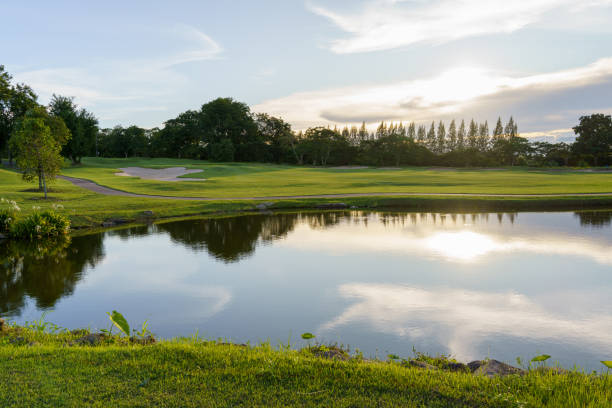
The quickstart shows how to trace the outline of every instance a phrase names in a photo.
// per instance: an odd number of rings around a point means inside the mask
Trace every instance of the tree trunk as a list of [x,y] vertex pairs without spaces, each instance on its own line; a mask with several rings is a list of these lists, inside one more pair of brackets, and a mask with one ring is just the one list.
[[42,174],[42,175],[44,190],[44,198],[47,199],[47,188],[45,175],[43,169]]
[[38,173],[39,191],[43,191],[42,178],[42,171],[39,167]]

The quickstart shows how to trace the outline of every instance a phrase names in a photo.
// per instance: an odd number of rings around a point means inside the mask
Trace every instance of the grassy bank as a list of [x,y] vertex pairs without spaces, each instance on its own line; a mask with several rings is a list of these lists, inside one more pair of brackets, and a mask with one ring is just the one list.
[[[101,195],[79,188],[64,180],[58,180],[50,186],[49,200],[43,200],[40,192],[36,191],[34,184],[22,182],[20,175],[10,170],[0,169],[0,197],[15,200],[26,215],[35,206],[45,209],[60,203],[64,208],[63,212],[70,217],[74,228],[85,228],[98,227],[106,220],[121,220],[127,222],[136,222],[140,220],[165,219],[182,216],[209,216],[254,211],[261,202],[250,200],[222,201],[199,201],[152,199]],[[379,197],[373,196],[336,199],[299,199],[269,200],[272,204],[269,209],[280,210],[305,209],[317,208],[320,204],[341,202],[351,206],[373,209],[401,209],[409,211],[432,211],[463,212],[486,211],[540,211],[563,210],[583,210],[603,208],[612,208],[612,197],[573,197],[533,198],[451,197],[414,196],[408,197]],[[144,211],[153,211],[153,217],[143,215]],[[174,187],[177,183],[165,183]]]
[[365,407],[380,406],[437,407],[607,407],[612,397],[612,378],[608,375],[590,375],[577,372],[557,374],[553,371],[530,371],[523,375],[489,378],[462,371],[430,370],[387,361],[368,361],[358,358],[343,361],[321,357],[308,350],[299,351],[262,345],[254,347],[208,342],[195,338],[160,342],[147,346],[133,344],[118,338],[107,338],[99,345],[73,345],[83,333],[49,334],[39,330],[12,327],[0,334],[0,406],[13,407],[133,407],[137,406],[192,407],[276,406]]
[[[454,169],[417,167],[407,168],[321,168],[253,163],[210,163],[202,161],[173,159],[145,159],[141,158],[119,159],[85,158],[82,166],[68,166],[63,171],[64,175],[88,179],[105,186],[134,193],[156,195],[196,197],[249,197],[262,196],[400,192],[407,193],[476,193],[501,194],[597,193],[612,192],[612,173],[595,172],[567,169],[535,169],[513,168],[487,169]],[[202,178],[206,181],[191,181],[172,183],[128,177],[119,177],[114,174],[122,167],[137,167],[162,168],[183,166],[189,169],[202,169],[201,173],[194,173],[184,176],[191,178]]]

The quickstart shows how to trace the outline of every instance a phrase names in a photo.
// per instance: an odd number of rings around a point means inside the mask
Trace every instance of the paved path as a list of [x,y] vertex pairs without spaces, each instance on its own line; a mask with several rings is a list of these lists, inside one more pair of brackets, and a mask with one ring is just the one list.
[[537,197],[544,198],[567,197],[591,197],[612,196],[612,192],[604,193],[577,193],[547,194],[496,194],[474,193],[407,193],[397,192],[365,193],[328,194],[284,196],[248,197],[184,197],[170,196],[152,195],[132,193],[114,189],[100,185],[88,180],[64,176],[57,176],[60,178],[66,180],[79,187],[104,195],[177,200],[212,201],[253,200],[271,200],[294,199],[321,198],[339,198],[362,197],[387,196],[435,196],[466,197],[488,197],[511,198],[522,198]]

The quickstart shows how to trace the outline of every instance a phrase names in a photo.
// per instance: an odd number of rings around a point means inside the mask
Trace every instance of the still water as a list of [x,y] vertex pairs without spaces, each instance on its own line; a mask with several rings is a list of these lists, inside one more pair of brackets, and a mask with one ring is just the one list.
[[567,368],[577,364],[588,370],[603,368],[598,361],[612,359],[612,212],[477,214],[373,213],[353,212],[266,214],[207,220],[189,220],[125,229],[72,238],[66,245],[25,247],[16,243],[0,243],[0,316],[19,322],[40,318],[43,310],[51,310],[46,319],[66,328],[108,328],[107,311],[118,310],[135,326],[147,319],[154,334],[164,337],[198,335],[240,342],[288,342],[300,347],[300,333],[315,332],[318,341],[339,343],[383,359],[389,352],[408,358],[414,348],[420,352],[450,354],[462,361],[490,357],[513,363],[518,356],[527,359],[544,352]]

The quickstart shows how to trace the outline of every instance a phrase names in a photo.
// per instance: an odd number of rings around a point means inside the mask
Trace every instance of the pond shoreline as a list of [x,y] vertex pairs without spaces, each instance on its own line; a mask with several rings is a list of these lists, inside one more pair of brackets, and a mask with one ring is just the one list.
[[[94,232],[113,227],[138,225],[179,220],[191,218],[213,218],[239,216],[269,212],[323,211],[386,211],[476,213],[497,212],[527,212],[592,211],[612,209],[612,197],[601,196],[571,197],[560,197],[552,199],[534,198],[455,197],[442,196],[392,197],[369,196],[350,198],[340,201],[333,199],[279,200],[271,200],[263,202],[245,202],[245,206],[237,209],[222,202],[213,202],[213,207],[204,212],[196,210],[167,216],[156,215],[157,206],[153,205],[149,206],[150,210],[143,210],[129,216],[110,215],[103,217],[95,216],[89,222],[78,224],[72,227],[73,232]],[[81,217],[89,214],[80,214]]]
[[276,348],[268,344],[254,346],[202,340],[196,337],[154,342],[131,342],[120,336],[99,336],[102,340],[93,343],[79,340],[92,335],[77,331],[52,334],[40,329],[4,325],[0,338],[0,401],[3,406],[65,406],[109,404],[119,401],[126,405],[203,406],[224,404],[258,406],[374,406],[383,401],[389,406],[479,406],[483,407],[528,406],[565,406],[569,400],[580,406],[605,406],[612,398],[609,373],[589,374],[576,370],[568,371],[539,365],[524,371],[494,360],[481,360],[465,365],[442,358],[418,355],[413,359],[400,359],[390,356],[388,360],[369,360],[358,356],[349,359],[341,358],[342,352],[332,348],[311,345],[297,351],[285,345]]

